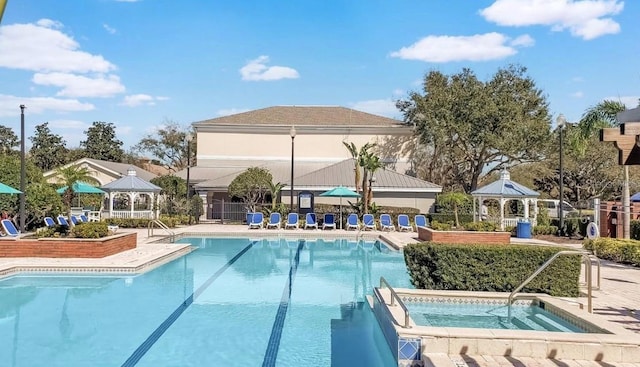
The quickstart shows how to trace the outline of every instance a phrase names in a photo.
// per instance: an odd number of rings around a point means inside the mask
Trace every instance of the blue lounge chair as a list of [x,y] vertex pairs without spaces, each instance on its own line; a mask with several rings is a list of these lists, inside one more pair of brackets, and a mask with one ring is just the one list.
[[395,231],[395,227],[392,222],[391,216],[388,214],[381,214],[380,219],[381,230],[384,231],[384,230]]
[[65,217],[60,215],[57,217],[57,221],[60,226],[62,226],[69,227],[69,223]]
[[417,231],[417,227],[428,227],[428,223],[426,218],[424,215],[420,214],[416,215],[415,214],[414,221],[416,227],[416,231]]
[[409,221],[409,219],[408,215],[404,214],[399,214],[398,217],[398,231],[409,231],[409,232],[413,231],[413,229]]
[[360,228],[359,221],[358,223],[358,218],[357,214],[353,213],[350,213],[347,219],[347,225],[346,230],[350,230],[352,229],[359,230]]
[[269,221],[266,225],[267,229],[271,228],[280,229],[281,227],[281,216],[279,212],[271,212]]
[[298,213],[289,213],[287,217],[287,221],[285,224],[285,229],[291,228],[296,229],[300,228],[299,227],[299,218]]
[[304,229],[311,228],[319,229],[318,228],[318,224],[316,218],[316,214],[314,213],[307,213],[305,217],[305,224]]
[[365,230],[370,229],[374,230],[378,229],[376,227],[375,219],[373,215],[374,214],[365,214],[364,213],[362,223],[363,221],[363,229]]
[[11,237],[15,237],[17,238],[20,234],[20,233],[15,226],[15,224],[9,219],[4,219],[0,221],[5,234]]
[[75,226],[81,223],[81,222],[75,215],[71,215],[70,218],[70,220],[73,224]]
[[56,224],[52,217],[44,217],[44,223],[46,227],[51,228],[55,227],[56,225]]
[[252,213],[251,217],[251,221],[249,224],[249,229],[255,228],[258,229],[262,229],[264,224],[264,220],[263,213],[259,212],[255,212],[257,213]]
[[322,228],[323,230],[328,228],[335,229],[336,229],[335,216],[333,213],[325,213],[324,216],[323,224]]
[[87,216],[85,214],[81,214],[79,217],[79,218],[82,222],[86,222],[85,223],[89,221]]

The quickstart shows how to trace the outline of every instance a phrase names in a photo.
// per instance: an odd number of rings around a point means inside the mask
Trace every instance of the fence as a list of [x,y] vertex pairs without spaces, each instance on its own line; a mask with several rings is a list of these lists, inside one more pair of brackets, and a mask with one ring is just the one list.
[[[246,221],[247,213],[246,205],[241,202],[234,202],[222,200],[213,200],[213,202],[208,205],[207,219],[219,220],[223,223],[228,222],[242,222]],[[260,211],[260,208],[256,209]]]

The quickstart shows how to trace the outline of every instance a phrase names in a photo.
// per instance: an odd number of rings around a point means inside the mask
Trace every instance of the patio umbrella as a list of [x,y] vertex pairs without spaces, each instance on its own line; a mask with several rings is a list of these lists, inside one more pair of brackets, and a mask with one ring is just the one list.
[[319,196],[326,197],[340,197],[340,230],[343,227],[342,222],[342,197],[360,197],[360,194],[342,186],[340,186],[320,194]]
[[[75,193],[84,194],[104,194],[105,192],[99,188],[84,182],[78,181],[72,184],[72,188]],[[67,190],[68,186],[66,186],[55,190],[59,194],[63,194]]]
[[18,194],[22,193],[22,192],[9,186],[2,183],[0,183],[0,193],[5,194]]

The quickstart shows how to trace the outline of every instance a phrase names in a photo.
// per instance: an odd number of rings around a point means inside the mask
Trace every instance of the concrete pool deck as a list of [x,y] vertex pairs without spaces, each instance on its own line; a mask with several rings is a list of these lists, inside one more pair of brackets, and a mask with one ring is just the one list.
[[[138,244],[136,249],[99,259],[57,258],[0,258],[0,278],[23,271],[55,271],[63,269],[74,272],[141,272],[168,261],[189,251],[189,245],[157,242],[168,234],[161,229],[155,228],[153,237],[149,237],[147,229],[121,229],[117,232],[137,232]],[[640,335],[640,269],[605,261],[601,261],[601,288],[593,291],[593,313]],[[640,360],[629,363],[622,363],[602,361],[584,361],[501,357],[478,355],[425,354],[425,366],[461,367],[490,366],[572,366],[640,367]],[[206,234],[211,235],[260,237],[281,234],[288,236],[321,237],[356,236],[359,232],[340,230],[294,230],[254,229],[250,230],[244,225],[199,224],[175,229],[175,234]],[[366,237],[380,237],[386,242],[395,247],[400,248],[407,244],[419,242],[416,232],[400,232],[362,231]],[[530,239],[515,239],[511,241],[517,243],[558,245],[547,242]],[[569,303],[586,305],[586,297],[564,299]],[[580,245],[568,245],[563,246],[580,249]]]

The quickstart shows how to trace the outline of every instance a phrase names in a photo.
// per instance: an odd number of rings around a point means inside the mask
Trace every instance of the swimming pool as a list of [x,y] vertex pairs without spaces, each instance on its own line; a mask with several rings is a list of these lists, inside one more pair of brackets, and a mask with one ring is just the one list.
[[433,302],[425,303],[407,303],[411,317],[417,325],[426,326],[495,329],[524,330],[583,333],[586,331],[547,311],[537,303],[511,305],[511,316],[508,307],[504,304],[499,305],[478,303]]
[[387,366],[397,364],[365,299],[382,275],[395,286],[411,288],[402,254],[391,250],[377,241],[294,239],[201,238],[193,237],[178,240],[197,247],[190,253],[144,274],[115,276],[93,276],[26,274],[0,280],[0,353],[3,363],[12,366],[282,366]]

